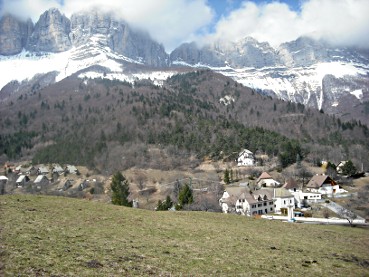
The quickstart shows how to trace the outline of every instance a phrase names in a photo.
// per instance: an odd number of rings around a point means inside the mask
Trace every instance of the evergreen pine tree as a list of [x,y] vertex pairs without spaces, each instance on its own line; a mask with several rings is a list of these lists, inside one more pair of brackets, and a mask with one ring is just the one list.
[[224,182],[227,184],[231,183],[230,182],[230,176],[229,171],[227,168],[224,172]]
[[118,172],[113,176],[111,184],[112,194],[112,203],[116,205],[120,205],[130,207],[132,207],[132,202],[128,200],[128,197],[130,193],[128,180],[123,176],[121,172]]
[[348,160],[341,168],[343,176],[344,175],[350,176],[353,175],[357,172],[357,170],[355,166],[351,160]]
[[179,193],[178,200],[178,205],[175,207],[178,209],[182,209],[184,205],[193,203],[193,194],[192,190],[188,184],[185,184],[181,189]]

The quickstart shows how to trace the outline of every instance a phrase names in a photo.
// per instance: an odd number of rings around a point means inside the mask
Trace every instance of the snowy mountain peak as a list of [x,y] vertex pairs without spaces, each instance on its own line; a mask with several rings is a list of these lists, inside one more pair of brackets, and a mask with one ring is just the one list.
[[[80,12],[72,15],[70,19],[66,17],[56,9],[51,9],[42,14],[34,26],[31,21],[22,22],[10,15],[3,16],[0,20],[0,70],[8,74],[0,74],[0,89],[13,80],[21,81],[31,79],[37,74],[55,72],[55,82],[78,72],[80,77],[101,77],[128,81],[133,83],[137,78],[151,78],[157,85],[165,79],[175,73],[171,66],[206,67],[228,76],[243,84],[253,88],[259,92],[286,100],[297,102],[333,113],[349,114],[342,107],[349,105],[359,105],[369,101],[369,51],[357,49],[333,47],[321,40],[317,41],[307,37],[302,37],[294,41],[284,43],[276,50],[266,42],[259,42],[249,36],[235,42],[219,40],[200,47],[195,43],[183,43],[168,56],[162,45],[152,40],[148,33],[131,29],[125,21],[116,19],[112,14],[93,10]],[[140,68],[141,72],[127,72],[126,66]]]

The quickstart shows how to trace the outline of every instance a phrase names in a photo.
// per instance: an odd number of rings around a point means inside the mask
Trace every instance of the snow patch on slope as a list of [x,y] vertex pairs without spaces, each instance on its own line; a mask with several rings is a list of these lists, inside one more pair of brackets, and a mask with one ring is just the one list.
[[353,95],[358,99],[361,100],[363,96],[363,90],[361,89],[356,90],[349,93]]
[[90,79],[101,78],[105,79],[114,80],[124,81],[132,84],[133,85],[135,81],[142,80],[151,80],[154,85],[158,86],[162,86],[165,80],[178,73],[177,72],[171,71],[166,72],[162,71],[158,71],[143,73],[125,74],[127,73],[100,73],[92,71],[88,71],[90,72],[85,72],[78,75],[78,77],[82,79],[86,78]]
[[[118,54],[114,52],[101,41],[102,38],[97,35],[91,37],[89,43],[79,47],[60,53],[41,53],[37,54],[26,51],[14,56],[0,56],[0,83],[0,90],[9,82],[15,80],[19,82],[32,79],[36,74],[43,74],[54,71],[59,72],[56,78],[57,82],[81,70],[94,65],[105,67],[107,72],[111,78],[124,80],[133,79],[150,78],[159,85],[167,78],[173,75],[175,72],[168,72],[162,73],[158,72],[154,72],[146,74],[137,74],[129,77],[125,77],[123,65],[121,65],[125,62],[140,64],[143,62],[134,60]],[[90,77],[95,76],[93,73]],[[100,77],[100,73],[96,75]]]

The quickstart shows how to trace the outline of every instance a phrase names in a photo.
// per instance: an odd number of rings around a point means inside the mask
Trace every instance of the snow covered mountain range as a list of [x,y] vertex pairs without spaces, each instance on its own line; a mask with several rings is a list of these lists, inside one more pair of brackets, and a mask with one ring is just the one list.
[[12,93],[9,89],[14,87],[14,81],[21,83],[40,75],[53,72],[52,82],[61,80],[75,73],[82,78],[87,77],[99,77],[133,82],[138,79],[149,79],[158,85],[170,76],[181,71],[181,68],[208,68],[221,73],[263,94],[305,104],[339,116],[345,119],[359,119],[368,124],[369,112],[369,50],[365,50],[333,47],[323,42],[304,37],[281,45],[276,49],[265,42],[261,43],[249,37],[237,42],[216,41],[201,47],[193,43],[182,44],[170,54],[166,53],[164,47],[150,38],[149,34],[132,28],[124,21],[115,19],[113,15],[100,13],[92,10],[72,15],[70,20],[55,9],[50,9],[41,15],[37,23],[33,24],[30,20],[24,22],[11,15],[4,15],[0,21],[0,101],[6,101],[5,91]]

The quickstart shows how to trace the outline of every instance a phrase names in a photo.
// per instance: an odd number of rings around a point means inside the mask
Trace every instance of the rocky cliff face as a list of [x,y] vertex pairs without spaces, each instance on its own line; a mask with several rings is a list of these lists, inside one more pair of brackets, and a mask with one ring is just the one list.
[[93,39],[97,39],[99,44],[102,46],[107,46],[117,53],[152,66],[167,66],[169,63],[169,57],[164,50],[163,46],[153,41],[147,33],[132,30],[124,21],[116,20],[111,14],[103,14],[96,11],[89,11],[72,15],[71,20],[71,31],[70,36],[73,46],[79,46],[84,45]]
[[26,45],[27,50],[34,51],[57,52],[65,51],[71,48],[72,44],[69,38],[70,28],[70,21],[68,18],[61,14],[59,10],[55,9],[50,9],[41,15],[37,23],[36,24],[33,32],[29,39],[27,46]]
[[29,37],[33,29],[33,25],[31,21],[23,22],[12,16],[8,14],[3,16],[0,20],[0,55],[14,55],[20,53],[25,46],[27,45]]
[[175,62],[184,62],[191,65],[200,64],[216,67],[224,66],[228,65],[234,68],[252,67],[259,68],[267,66],[273,66],[279,63],[279,58],[275,50],[267,43],[258,43],[255,39],[247,37],[248,38],[235,42],[218,41],[200,48],[199,49],[195,43],[189,43],[183,44],[171,53],[171,60]]

